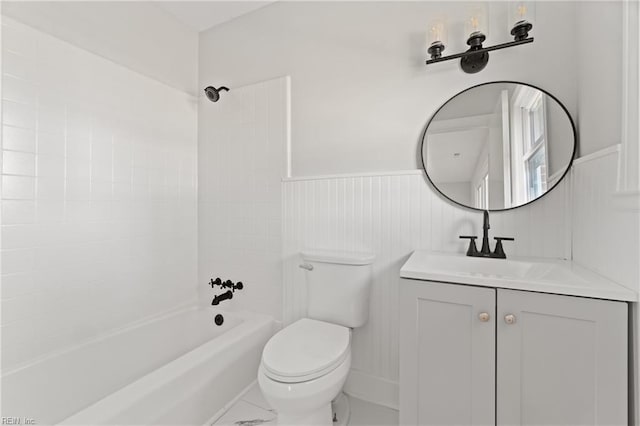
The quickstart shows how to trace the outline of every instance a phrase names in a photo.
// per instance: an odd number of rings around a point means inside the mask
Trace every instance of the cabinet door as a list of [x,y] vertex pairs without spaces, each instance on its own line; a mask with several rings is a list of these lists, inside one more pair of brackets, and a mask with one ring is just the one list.
[[498,294],[497,348],[497,425],[627,425],[627,303],[499,289]]
[[[400,293],[400,424],[421,425],[495,425],[495,289],[401,279]],[[483,321],[478,317],[482,312],[490,315]]]

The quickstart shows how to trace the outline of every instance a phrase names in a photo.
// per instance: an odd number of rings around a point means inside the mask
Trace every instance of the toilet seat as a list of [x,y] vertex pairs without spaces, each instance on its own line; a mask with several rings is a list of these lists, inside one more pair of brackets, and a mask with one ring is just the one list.
[[313,319],[303,318],[285,328],[273,336],[265,346],[262,357],[262,364],[265,375],[275,381],[287,383],[298,383],[308,381],[327,374],[338,367],[349,356],[351,331],[349,328]]

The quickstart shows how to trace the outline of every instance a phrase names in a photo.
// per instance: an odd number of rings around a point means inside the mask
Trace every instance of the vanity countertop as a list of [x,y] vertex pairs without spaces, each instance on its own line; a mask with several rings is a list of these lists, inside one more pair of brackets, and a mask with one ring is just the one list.
[[566,295],[624,301],[638,301],[637,293],[623,286],[597,274],[570,261],[533,258],[519,258],[499,259],[468,257],[464,255],[426,251],[415,251],[400,270],[400,276],[404,278],[481,286]]

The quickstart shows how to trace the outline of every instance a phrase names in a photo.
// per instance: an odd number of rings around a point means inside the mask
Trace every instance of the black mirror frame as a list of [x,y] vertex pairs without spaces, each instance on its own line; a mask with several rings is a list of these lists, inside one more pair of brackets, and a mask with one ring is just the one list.
[[454,200],[443,193],[431,179],[426,168],[424,150],[424,145],[428,129],[431,123],[438,113],[449,101],[462,94],[475,88],[491,84],[516,84],[530,87],[540,91],[551,98],[558,103],[569,119],[574,139],[572,154],[564,172],[557,182],[543,194],[536,198],[518,206],[500,209],[489,209],[488,212],[500,212],[512,210],[528,205],[536,201],[541,199],[558,186],[564,179],[568,173],[574,161],[578,144],[578,137],[574,121],[571,115],[563,103],[553,95],[547,91],[531,84],[507,80],[500,80],[481,83],[463,90],[452,96],[435,111],[429,120],[422,134],[422,139],[420,145],[420,160],[423,170],[430,185],[443,197],[447,200],[455,204],[464,208],[476,211],[486,211],[483,209],[469,206]]

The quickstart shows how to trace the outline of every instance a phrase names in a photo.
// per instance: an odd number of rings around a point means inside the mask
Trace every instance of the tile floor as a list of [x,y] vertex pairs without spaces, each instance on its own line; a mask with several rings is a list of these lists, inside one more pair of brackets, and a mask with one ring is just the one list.
[[[213,425],[218,426],[243,426],[274,425],[277,415],[265,400],[256,382],[234,405],[232,405],[226,413],[219,418]],[[368,402],[349,396],[351,411],[349,426],[393,426],[398,425],[398,411]]]

